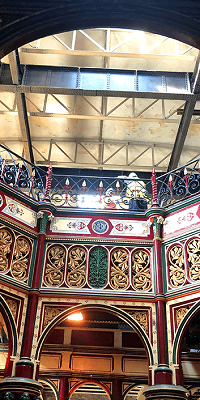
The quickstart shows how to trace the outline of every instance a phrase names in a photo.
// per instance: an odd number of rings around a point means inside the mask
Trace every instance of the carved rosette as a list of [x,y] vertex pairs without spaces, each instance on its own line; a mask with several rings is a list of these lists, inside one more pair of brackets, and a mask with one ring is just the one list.
[[12,236],[8,229],[4,228],[1,228],[0,231],[0,272],[6,272],[9,267],[9,257],[13,240]]
[[128,272],[129,268],[128,263],[128,255],[127,251],[121,248],[119,248],[114,250],[111,254],[111,284],[114,288],[115,289],[126,289],[128,285]]
[[149,254],[146,250],[140,249],[136,251],[135,251],[132,256],[132,281],[133,287],[137,290],[142,291],[149,290],[151,286],[150,262],[150,260]]
[[175,245],[169,250],[168,257],[169,266],[170,284],[175,287],[177,287],[182,286],[185,281],[186,276],[184,264],[184,254],[182,246],[178,245]]
[[66,308],[62,308],[51,306],[46,306],[44,312],[44,320],[43,327],[46,328],[53,319],[60,314],[65,310],[66,310]]
[[11,273],[14,278],[20,281],[27,279],[27,272],[29,264],[30,255],[31,247],[29,240],[25,237],[23,236],[19,236],[16,240],[13,254],[13,258],[11,268]]
[[188,243],[187,248],[187,252],[189,271],[189,275],[191,280],[195,281],[199,281],[200,279],[200,239],[193,239]]
[[55,246],[50,247],[47,252],[47,258],[46,267],[45,271],[44,278],[45,283],[49,286],[56,287],[60,286],[63,282],[64,276],[64,269],[65,259],[66,253],[64,248],[58,245],[53,245]]
[[176,310],[176,319],[177,325],[178,327],[181,322],[183,318],[186,314],[190,308],[192,306],[185,306],[187,307],[182,307]]
[[74,287],[81,287],[84,285],[86,277],[86,251],[83,247],[79,246],[77,246],[70,249],[68,259],[68,265],[67,282],[69,286]]

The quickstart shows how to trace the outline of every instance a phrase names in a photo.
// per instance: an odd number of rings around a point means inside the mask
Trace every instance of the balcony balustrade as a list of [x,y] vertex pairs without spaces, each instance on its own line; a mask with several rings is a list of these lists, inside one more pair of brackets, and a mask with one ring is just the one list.
[[56,174],[52,172],[52,166],[50,165],[47,171],[27,161],[1,144],[0,147],[0,182],[11,187],[38,202],[44,201],[52,204],[58,207],[71,208],[76,208],[100,210],[122,210],[126,212],[135,211],[142,212],[154,205],[165,208],[178,201],[200,192],[200,158],[196,159],[168,173],[166,173],[156,178],[154,169],[151,179],[141,179],[135,173],[131,173],[127,176],[108,177],[86,176],[81,177],[67,174],[67,167],[66,174]]

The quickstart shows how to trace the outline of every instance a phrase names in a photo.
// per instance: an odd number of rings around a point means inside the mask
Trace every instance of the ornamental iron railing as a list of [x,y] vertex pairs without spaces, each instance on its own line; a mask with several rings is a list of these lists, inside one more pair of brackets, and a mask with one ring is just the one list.
[[53,174],[51,164],[47,171],[34,165],[2,145],[0,145],[0,182],[13,188],[23,193],[38,202],[44,201],[49,202],[57,207],[112,210],[139,211],[141,212],[153,206],[167,207],[175,202],[196,194],[200,191],[200,159],[196,159],[168,173],[162,175],[156,178],[155,172],[153,169],[151,179],[141,179],[134,173],[130,173],[129,176],[107,177],[88,176],[83,177],[67,174],[67,169],[65,174]]

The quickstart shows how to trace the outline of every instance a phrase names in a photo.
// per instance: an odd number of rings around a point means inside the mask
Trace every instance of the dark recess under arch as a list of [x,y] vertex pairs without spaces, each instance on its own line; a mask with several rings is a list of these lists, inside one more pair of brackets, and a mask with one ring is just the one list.
[[42,0],[37,0],[33,2],[32,0],[3,0],[0,9],[0,56],[1,58],[6,54],[18,47],[28,42],[48,35],[70,30],[100,27],[110,27],[136,29],[143,30],[171,37],[198,48],[200,47],[200,3],[196,1],[177,0],[176,2],[169,0],[164,2],[160,0],[150,0],[142,2],[139,0],[103,0],[99,1],[95,0],[60,0],[59,2]]

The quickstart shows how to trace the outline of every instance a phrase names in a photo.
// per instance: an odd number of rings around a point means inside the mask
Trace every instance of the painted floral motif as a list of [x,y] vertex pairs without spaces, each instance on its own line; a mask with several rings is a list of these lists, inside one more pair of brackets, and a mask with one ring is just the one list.
[[47,285],[52,286],[59,286],[62,284],[63,280],[64,265],[65,255],[65,251],[61,246],[55,245],[48,250],[47,257],[47,263],[45,272],[45,276],[44,278]]
[[150,261],[148,252],[144,250],[138,250],[133,253],[132,260],[132,282],[135,289],[141,291],[148,290],[151,286],[150,265]]
[[80,287],[85,283],[86,263],[86,253],[85,249],[80,246],[78,246],[73,248],[69,251],[68,266],[67,282],[69,286],[73,286]]
[[187,252],[189,268],[189,274],[190,278],[194,281],[199,281],[200,279],[200,239],[192,239],[188,244],[187,248]]
[[111,253],[111,282],[112,286],[116,289],[125,289],[128,285],[128,255],[126,251],[124,249],[118,248]]
[[168,257],[169,257],[169,266],[170,282],[172,286],[177,287],[181,286],[185,281],[185,274],[184,259],[184,255],[182,246],[178,245],[175,245],[170,249]]
[[10,233],[7,229],[3,228],[1,229],[0,230],[0,272],[4,272],[8,269],[8,265],[9,255],[11,250],[12,240],[13,242],[12,237]]
[[11,273],[14,278],[21,281],[25,279],[27,276],[27,271],[29,263],[29,257],[31,248],[29,240],[24,237],[21,237],[21,236],[16,239],[13,256],[13,259],[11,267]]

